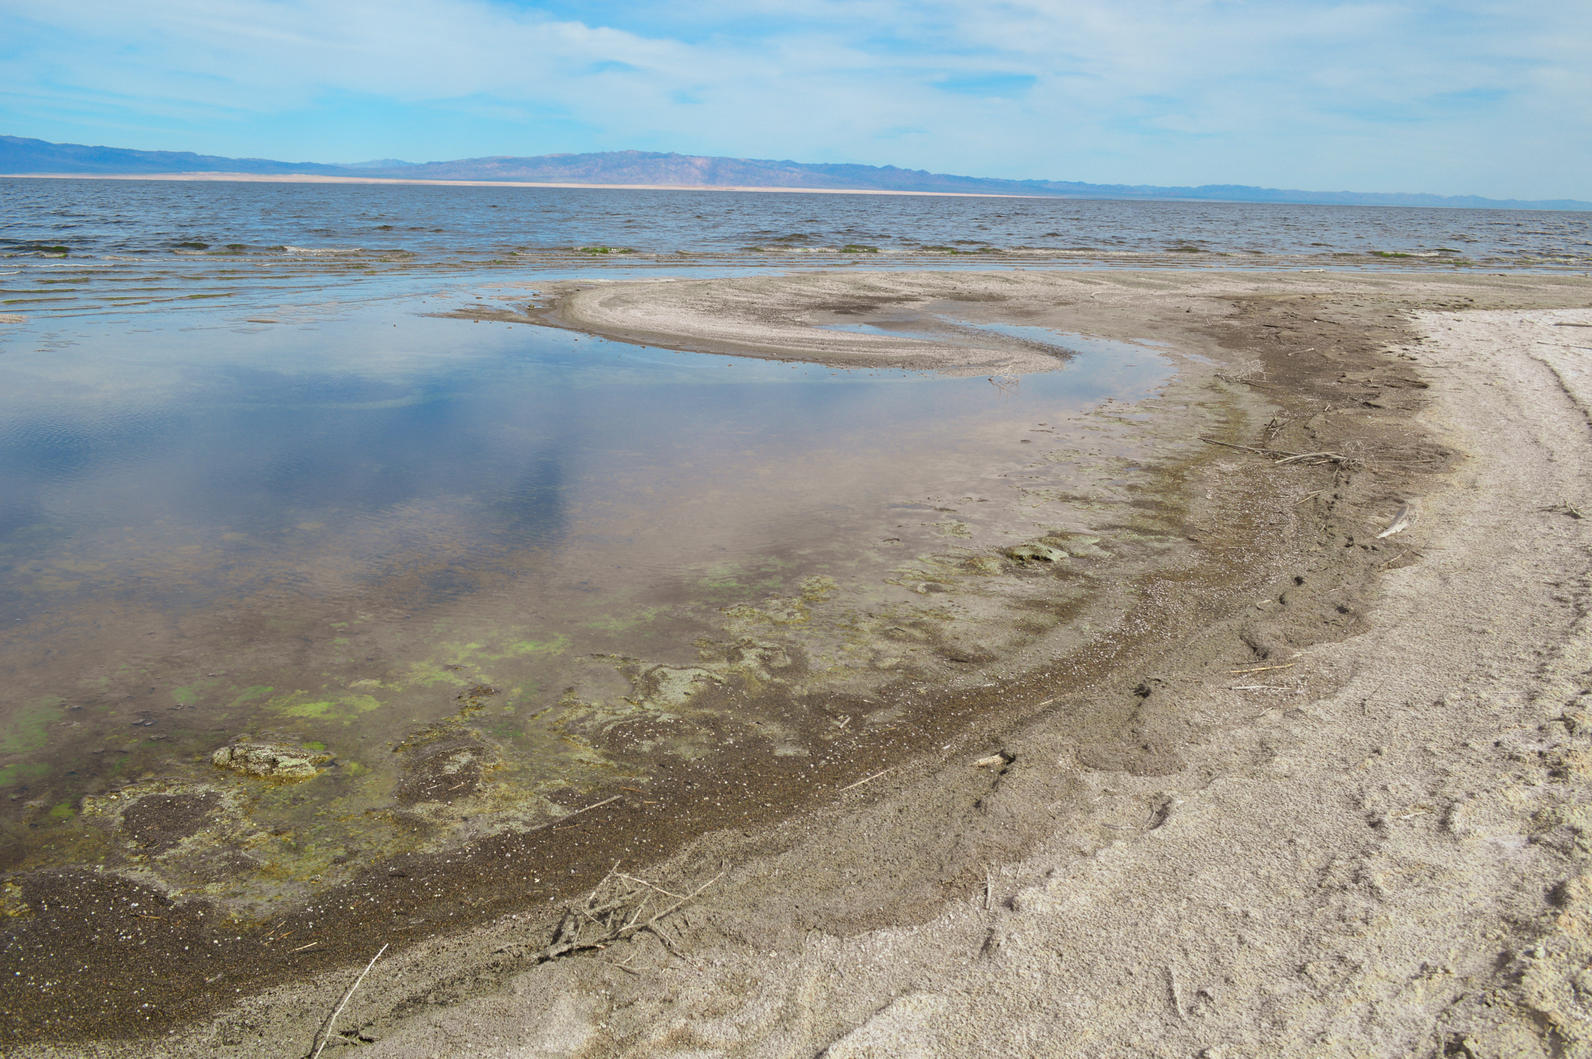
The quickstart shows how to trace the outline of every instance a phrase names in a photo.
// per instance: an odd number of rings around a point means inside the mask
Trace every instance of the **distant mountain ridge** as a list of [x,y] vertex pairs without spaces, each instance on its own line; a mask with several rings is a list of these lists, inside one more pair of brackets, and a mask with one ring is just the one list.
[[295,162],[57,143],[0,135],[0,175],[120,176],[225,173],[274,176],[306,175],[357,178],[493,181],[611,185],[636,184],[698,188],[733,187],[1015,195],[1098,199],[1222,201],[1231,202],[1576,210],[1592,210],[1592,202],[1566,199],[1528,201],[1409,193],[1322,192],[1235,185],[1167,186],[1104,184],[1050,180],[1015,180],[959,176],[887,166],[800,163],[787,160],[756,160],[635,151],[547,155],[530,157],[500,156],[420,163],[385,160],[346,164]]

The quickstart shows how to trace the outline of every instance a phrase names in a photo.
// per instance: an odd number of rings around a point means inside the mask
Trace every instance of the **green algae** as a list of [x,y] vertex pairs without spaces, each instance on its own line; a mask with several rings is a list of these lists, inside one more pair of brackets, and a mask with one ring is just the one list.
[[45,696],[13,712],[8,719],[0,739],[0,753],[8,754],[37,752],[48,744],[50,725],[61,719],[65,700],[58,696]]
[[271,695],[275,689],[271,686],[261,685],[253,685],[245,688],[234,698],[230,705],[230,709],[237,709],[251,702]]
[[570,646],[570,637],[563,633],[557,633],[549,640],[518,640],[507,644],[503,650],[497,653],[481,652],[480,657],[493,661],[539,655],[562,655]]
[[51,767],[43,762],[30,761],[9,764],[0,768],[0,787],[7,787],[43,778],[51,773]]
[[312,698],[309,692],[294,692],[287,695],[275,697],[266,704],[266,708],[283,717],[327,719],[348,722],[358,716],[381,708],[383,703],[370,694],[346,692],[330,698]]
[[393,682],[393,686],[399,689],[415,687],[430,687],[443,684],[450,684],[462,687],[472,682],[461,673],[459,666],[428,660],[411,662],[402,676]]

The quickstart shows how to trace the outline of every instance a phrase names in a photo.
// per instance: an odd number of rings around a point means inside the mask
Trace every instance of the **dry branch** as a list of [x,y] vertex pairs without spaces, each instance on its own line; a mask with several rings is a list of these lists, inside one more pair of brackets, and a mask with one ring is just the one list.
[[679,956],[672,940],[662,930],[666,920],[675,915],[723,877],[723,871],[686,894],[677,894],[646,880],[619,872],[617,863],[580,904],[569,906],[557,927],[550,943],[531,957],[534,963],[543,963],[577,952],[599,950],[642,933],[650,934],[672,953]]
[[388,948],[388,944],[383,944],[342,996],[339,1002],[317,1035],[310,1059],[318,1059],[331,1035],[335,1022],[346,1006],[349,1000],[377,961]]
[[1210,444],[1266,457],[1279,466],[1294,464],[1307,465],[1331,464],[1338,467],[1353,469],[1363,466],[1363,461],[1357,457],[1329,451],[1300,452],[1248,446],[1226,442],[1201,435],[1200,440]]
[[1267,665],[1229,670],[1231,675],[1247,676],[1259,673],[1292,668],[1299,663],[1293,662],[1282,664]]

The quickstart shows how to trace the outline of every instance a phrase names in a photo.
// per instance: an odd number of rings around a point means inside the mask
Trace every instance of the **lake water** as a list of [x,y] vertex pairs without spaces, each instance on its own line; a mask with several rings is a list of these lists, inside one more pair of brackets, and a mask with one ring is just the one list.
[[897,266],[1275,264],[1297,267],[1448,267],[1592,269],[1592,213],[1298,205],[577,189],[0,179],[0,312],[47,315],[198,306],[217,300],[245,307],[313,295],[348,296],[376,273],[423,288],[443,274],[558,272],[601,266],[644,269],[712,265],[731,268]]
[[[779,757],[811,756],[855,718],[888,717],[868,696],[902,674],[976,687],[978,643],[953,640],[945,595],[999,548],[1052,526],[1100,521],[1076,495],[1081,479],[1129,483],[1146,452],[1132,421],[1091,410],[1152,395],[1173,370],[1161,349],[1019,327],[1008,334],[1057,348],[1059,370],[1011,381],[832,370],[637,348],[535,327],[438,318],[496,283],[559,278],[850,265],[914,267],[1228,264],[1576,268],[1592,266],[1592,219],[1587,214],[855,196],[363,186],[0,180],[0,407],[0,868],[108,865],[253,913],[385,857],[543,823],[619,782],[641,789],[656,758],[693,760],[754,738]],[[211,754],[241,741],[294,748],[317,759],[313,782],[269,783],[214,767]],[[1160,546],[1154,525],[1113,517],[1146,548]],[[1080,530],[1079,556],[1101,550]]]

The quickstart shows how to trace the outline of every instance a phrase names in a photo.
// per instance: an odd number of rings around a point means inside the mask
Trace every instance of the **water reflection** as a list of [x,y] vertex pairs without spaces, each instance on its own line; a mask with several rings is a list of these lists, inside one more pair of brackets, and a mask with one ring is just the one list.
[[[0,862],[120,855],[113,836],[72,823],[98,793],[128,784],[142,793],[214,788],[284,834],[310,828],[318,837],[260,870],[331,879],[328,857],[389,854],[416,840],[413,811],[392,806],[429,758],[411,748],[465,738],[493,806],[426,809],[437,833],[538,819],[551,792],[593,782],[594,769],[641,771],[658,746],[618,735],[639,716],[680,723],[671,753],[702,753],[718,721],[687,722],[699,694],[734,691],[742,722],[757,718],[756,690],[795,687],[795,678],[848,681],[860,666],[887,680],[912,656],[934,666],[945,609],[923,586],[950,576],[934,556],[969,542],[988,548],[1032,530],[1035,496],[1064,503],[1077,464],[1038,458],[1029,429],[1107,397],[1139,398],[1166,376],[1167,364],[1147,347],[1109,342],[1083,351],[1064,369],[998,388],[986,380],[830,369],[634,348],[554,331],[404,315],[382,303],[246,331],[221,318],[132,332],[116,317],[58,336],[36,327],[0,361],[0,622],[0,675],[11,692],[0,708],[0,827],[10,836]],[[208,766],[215,748],[247,736],[327,747],[335,773],[287,798]],[[787,754],[803,752],[796,717],[757,721]]]

